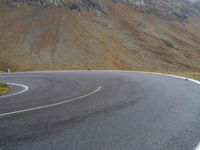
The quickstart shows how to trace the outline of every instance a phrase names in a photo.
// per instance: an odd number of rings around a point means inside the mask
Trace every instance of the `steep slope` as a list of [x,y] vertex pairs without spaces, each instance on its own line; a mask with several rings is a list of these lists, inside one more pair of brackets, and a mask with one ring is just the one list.
[[[116,69],[147,70],[200,71],[200,24],[197,12],[199,9],[192,3],[174,1],[172,5],[171,2],[162,0],[153,1],[131,0],[127,1],[123,0],[78,0],[74,1],[70,0],[61,1],[55,0],[46,0],[45,5],[41,4],[40,0],[9,0],[0,4],[0,70],[9,67],[15,70],[33,70],[56,69]],[[57,5],[58,3],[63,5]]]

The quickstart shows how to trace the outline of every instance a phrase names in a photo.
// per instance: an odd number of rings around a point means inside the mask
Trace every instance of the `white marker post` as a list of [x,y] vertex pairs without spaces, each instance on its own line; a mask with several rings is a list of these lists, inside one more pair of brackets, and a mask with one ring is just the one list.
[[11,72],[10,68],[8,68],[8,72],[10,75]]

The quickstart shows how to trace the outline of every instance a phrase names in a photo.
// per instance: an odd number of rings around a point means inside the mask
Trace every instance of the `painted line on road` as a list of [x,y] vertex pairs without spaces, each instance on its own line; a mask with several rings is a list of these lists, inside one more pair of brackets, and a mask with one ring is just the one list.
[[200,143],[196,146],[195,150],[200,150]]
[[5,83],[9,85],[19,86],[23,88],[23,90],[18,92],[6,95],[0,96],[0,98],[4,98],[16,95],[21,94],[29,90],[29,87],[25,85],[14,83]]
[[[174,75],[162,73],[156,72],[152,72],[138,71],[129,71],[115,70],[107,70],[105,71],[107,72],[114,72],[129,73],[141,73],[146,74],[159,75],[171,77],[177,78],[185,80],[187,79],[187,80],[192,82],[195,83],[199,84],[200,86],[200,81],[193,79],[181,76]],[[96,71],[102,72],[106,70],[98,70]]]
[[[189,81],[200,85],[200,81],[193,79],[185,77],[173,75],[161,73],[154,72],[150,72],[136,71],[122,71],[124,72],[128,72],[131,73],[129,72],[135,73],[139,73],[152,74],[165,76],[172,77],[185,80],[187,79]],[[200,150],[200,143],[199,143],[194,150]]]
[[64,104],[71,102],[76,101],[89,96],[95,93],[96,93],[102,89],[101,85],[100,87],[99,87],[95,90],[91,92],[81,96],[74,98],[64,101],[56,103],[46,105],[32,108],[25,109],[11,112],[0,114],[0,117],[11,115],[22,113],[31,111],[43,109],[52,107]]
[[[159,73],[152,72],[152,74],[154,74],[166,76],[173,77],[185,80],[186,79],[189,81],[196,83],[200,85],[200,81],[195,80],[190,78],[179,76],[167,74]],[[141,72],[144,73],[145,73],[145,72]],[[147,73],[148,72],[146,72],[146,73]],[[150,72],[149,71],[149,73],[150,73]]]

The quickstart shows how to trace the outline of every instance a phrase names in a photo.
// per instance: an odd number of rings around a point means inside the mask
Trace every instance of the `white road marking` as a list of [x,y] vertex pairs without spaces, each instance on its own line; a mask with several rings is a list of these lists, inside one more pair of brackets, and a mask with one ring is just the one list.
[[25,85],[14,83],[5,83],[9,85],[19,86],[23,88],[23,90],[16,93],[14,93],[6,95],[0,96],[0,98],[4,98],[16,95],[21,94],[29,90],[29,87]]
[[[136,73],[140,73],[151,74],[160,75],[172,77],[181,79],[190,81],[196,83],[200,85],[200,81],[185,77],[173,75],[161,73],[154,72],[150,72],[136,71],[120,71],[118,72],[123,72]],[[194,150],[200,150],[200,143],[199,143]]]
[[200,150],[200,143],[196,146],[195,150]]
[[103,71],[108,72],[114,72],[129,73],[141,73],[146,74],[159,75],[171,77],[173,77],[185,80],[187,79],[189,81],[196,83],[200,85],[200,81],[193,79],[181,76],[174,75],[161,73],[156,72],[152,72],[138,71],[129,71],[115,70],[105,70],[107,71],[103,70],[95,70],[93,71],[100,72],[105,72]]
[[[166,76],[173,77],[185,80],[187,79],[189,81],[196,83],[200,85],[200,81],[195,80],[190,78],[179,76],[167,74],[160,73],[156,73],[152,72],[151,74],[155,74],[162,75]],[[146,72],[142,72],[140,73],[144,73]],[[146,73],[148,73],[147,71]],[[149,73],[150,73],[150,72],[149,71]]]
[[48,108],[60,105],[71,102],[87,97],[95,93],[96,93],[102,89],[101,85],[100,87],[99,87],[95,90],[91,92],[81,96],[74,98],[64,101],[52,104],[42,106],[31,108],[20,110],[6,113],[0,114],[0,117],[11,115],[16,114],[27,112],[37,110]]

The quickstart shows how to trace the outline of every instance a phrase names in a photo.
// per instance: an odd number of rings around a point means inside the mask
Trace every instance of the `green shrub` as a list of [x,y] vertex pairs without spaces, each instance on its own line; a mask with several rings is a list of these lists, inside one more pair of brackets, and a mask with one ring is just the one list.
[[7,84],[0,82],[0,94],[4,94],[10,91],[10,88]]

